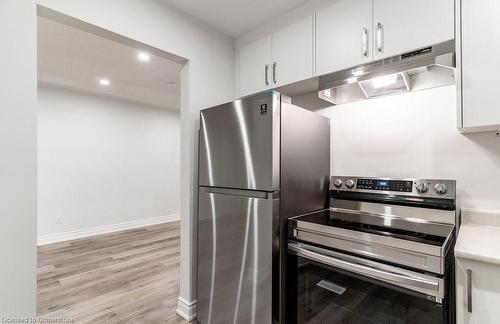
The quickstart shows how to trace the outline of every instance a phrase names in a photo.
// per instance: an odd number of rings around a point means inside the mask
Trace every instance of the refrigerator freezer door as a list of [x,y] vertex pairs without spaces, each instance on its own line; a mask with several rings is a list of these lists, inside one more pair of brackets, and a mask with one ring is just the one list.
[[274,91],[243,99],[201,111],[200,120],[199,175],[199,185],[204,186],[246,189],[268,191],[279,190],[279,137],[280,95]]
[[273,221],[279,209],[279,199],[273,197],[273,193],[200,187],[199,198],[198,243],[198,321],[203,324],[210,323],[272,323],[272,249]]

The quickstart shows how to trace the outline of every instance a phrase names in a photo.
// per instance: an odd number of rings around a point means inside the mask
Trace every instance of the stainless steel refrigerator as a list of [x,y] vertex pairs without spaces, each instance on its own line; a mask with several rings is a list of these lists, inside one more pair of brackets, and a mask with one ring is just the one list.
[[278,93],[273,91],[203,110],[200,116],[199,151],[198,288],[197,310],[199,323],[285,323],[286,267],[286,218],[328,207],[329,162],[330,158],[330,133],[329,120],[321,115],[293,105]]

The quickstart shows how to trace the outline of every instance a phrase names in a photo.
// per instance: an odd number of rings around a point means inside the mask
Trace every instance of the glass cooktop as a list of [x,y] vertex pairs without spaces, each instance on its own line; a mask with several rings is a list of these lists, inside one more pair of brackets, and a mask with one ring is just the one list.
[[297,222],[306,222],[330,227],[351,230],[371,234],[400,239],[437,246],[443,246],[446,241],[448,235],[453,228],[448,226],[445,228],[441,225],[405,220],[395,218],[376,215],[366,215],[335,210],[325,210],[293,218]]

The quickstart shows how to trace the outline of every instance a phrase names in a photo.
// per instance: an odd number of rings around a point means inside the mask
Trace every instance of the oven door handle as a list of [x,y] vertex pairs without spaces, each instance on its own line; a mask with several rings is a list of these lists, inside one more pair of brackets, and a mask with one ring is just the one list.
[[[440,289],[438,279],[434,280],[431,278],[427,279],[409,276],[410,275],[396,273],[379,269],[369,266],[351,262],[320,253],[304,248],[299,244],[291,241],[288,245],[288,249],[291,253],[304,258],[337,268],[382,281],[400,286],[403,285],[434,291],[438,293]],[[435,297],[441,297],[436,294]]]

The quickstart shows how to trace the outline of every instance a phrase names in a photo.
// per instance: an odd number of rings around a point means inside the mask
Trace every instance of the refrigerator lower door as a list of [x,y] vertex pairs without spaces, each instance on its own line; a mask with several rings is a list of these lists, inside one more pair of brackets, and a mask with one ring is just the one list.
[[272,323],[272,275],[273,225],[277,223],[279,208],[279,199],[271,192],[266,192],[200,187],[199,198],[198,242],[198,300],[197,304],[198,320],[201,324],[216,323]]

